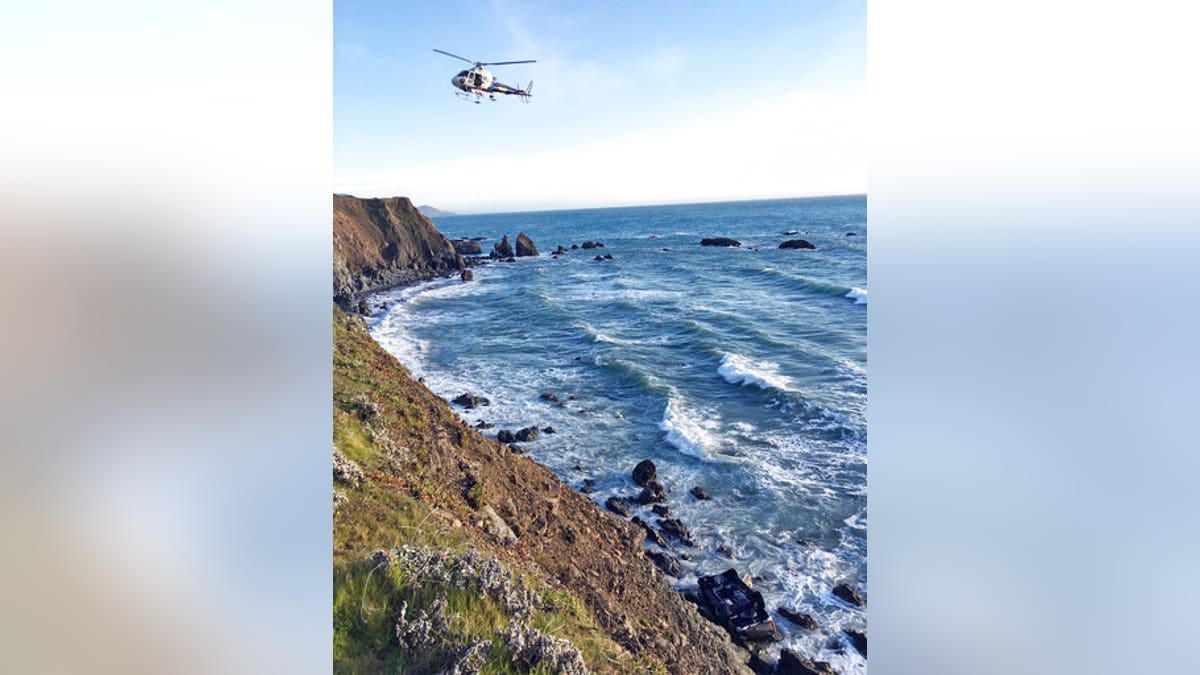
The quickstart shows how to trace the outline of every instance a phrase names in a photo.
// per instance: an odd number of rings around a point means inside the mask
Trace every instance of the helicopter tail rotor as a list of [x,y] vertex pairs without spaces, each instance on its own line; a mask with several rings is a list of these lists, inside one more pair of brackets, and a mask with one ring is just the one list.
[[522,102],[528,103],[530,101],[533,82],[531,79],[521,95]]

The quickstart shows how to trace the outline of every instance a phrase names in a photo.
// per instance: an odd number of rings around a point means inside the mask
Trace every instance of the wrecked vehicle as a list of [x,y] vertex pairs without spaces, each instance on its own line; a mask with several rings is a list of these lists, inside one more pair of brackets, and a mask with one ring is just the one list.
[[765,607],[765,603],[761,593],[752,589],[738,574],[735,569],[731,568],[720,574],[699,577],[698,582],[703,607],[708,610],[713,620],[726,628],[732,635],[748,641],[775,640],[782,638]]

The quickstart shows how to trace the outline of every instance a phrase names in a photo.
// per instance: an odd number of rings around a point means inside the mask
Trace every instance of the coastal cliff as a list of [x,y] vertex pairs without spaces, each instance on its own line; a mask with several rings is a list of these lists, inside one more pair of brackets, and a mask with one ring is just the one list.
[[[334,672],[491,673],[529,672],[694,673],[748,673],[748,653],[736,648],[722,629],[701,617],[643,552],[646,530],[607,511],[563,483],[546,468],[468,426],[444,399],[439,398],[371,338],[361,317],[334,308],[334,480]],[[461,263],[443,236],[404,199],[369,200],[335,197],[335,293],[354,298],[373,289],[452,271]],[[395,253],[385,258],[379,252],[388,245]]]
[[464,269],[464,263],[451,244],[419,210],[405,197],[363,199],[347,195],[335,195],[333,201],[333,294],[336,303],[344,309],[351,309],[362,295],[390,287],[451,274]]

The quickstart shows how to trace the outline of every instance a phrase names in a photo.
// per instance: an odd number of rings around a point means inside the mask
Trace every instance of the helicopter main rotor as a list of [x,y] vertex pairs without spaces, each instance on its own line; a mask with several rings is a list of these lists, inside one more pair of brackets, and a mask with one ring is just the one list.
[[498,65],[505,65],[531,63],[535,63],[537,60],[525,60],[498,62],[481,62],[475,61],[438,49],[433,49],[434,52],[440,53],[472,64],[476,67]]

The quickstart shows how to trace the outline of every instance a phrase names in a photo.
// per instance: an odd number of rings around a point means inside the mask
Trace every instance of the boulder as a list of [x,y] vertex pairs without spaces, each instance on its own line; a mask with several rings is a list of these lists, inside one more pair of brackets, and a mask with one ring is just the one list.
[[657,515],[661,517],[666,517],[670,515],[670,510],[668,506],[664,504],[654,504],[652,507],[652,511]]
[[540,431],[545,434],[553,434],[557,433],[555,429],[551,426],[547,426]]
[[510,258],[514,256],[514,252],[510,242],[508,236],[504,235],[501,241],[495,244],[491,257],[495,258],[506,259]]
[[358,304],[358,314],[369,317],[371,313],[369,305],[365,300],[361,300]]
[[606,258],[600,255],[596,255],[593,260],[596,261],[602,261],[606,260]]
[[811,615],[789,609],[785,607],[779,607],[777,611],[784,618],[790,622],[806,630],[813,631],[817,630],[819,626],[815,619]]
[[460,277],[462,281],[473,281],[473,272],[468,269],[464,269],[461,273]]
[[665,489],[661,484],[656,481],[651,481],[643,490],[639,495],[637,499],[638,503],[645,505],[665,502],[667,497]]
[[867,637],[865,633],[854,630],[843,630],[843,632],[849,639],[851,644],[862,656],[867,657]]
[[560,254],[567,253],[568,249],[564,248],[563,246],[559,245],[553,253],[556,254]]
[[644,459],[635,466],[632,472],[632,478],[635,484],[642,487],[648,486],[652,482],[656,480],[656,466],[650,459]]
[[494,424],[487,422],[483,420],[479,420],[474,426],[474,428],[481,430],[487,429],[494,428]]
[[842,583],[834,587],[832,592],[834,596],[853,606],[860,607],[864,607],[864,600],[858,590],[846,583]]
[[646,550],[645,555],[665,574],[674,577],[679,578],[681,574],[681,567],[678,561],[673,557],[667,554],[661,552],[650,550]]
[[605,247],[603,243],[598,241],[587,241],[582,244],[582,249],[588,249],[603,248]]
[[479,255],[483,252],[477,241],[455,239],[449,241],[456,252],[461,255]]
[[685,525],[679,519],[669,518],[661,518],[657,521],[659,526],[665,534],[676,538],[684,544],[688,546],[694,546],[694,541]]
[[577,244],[572,244],[571,248],[572,250],[576,250],[580,248],[579,247]]
[[633,516],[631,522],[644,530],[646,534],[646,540],[656,544],[665,548],[667,545],[660,532],[638,516]]
[[705,491],[702,487],[698,486],[694,486],[690,492],[696,499],[701,500],[711,500],[711,495]]
[[524,450],[521,446],[514,443],[511,443],[507,446],[511,453],[520,455],[524,454]]
[[703,238],[700,243],[703,246],[741,247],[741,242],[730,238],[722,237],[715,238]]
[[544,392],[539,395],[539,399],[554,403],[561,403],[560,399],[553,393]]
[[515,440],[519,442],[529,442],[537,439],[539,435],[539,429],[535,426],[530,426],[519,430],[515,435]]
[[806,240],[802,239],[795,239],[786,241],[780,244],[778,248],[781,249],[810,249],[815,250],[815,246]]
[[605,503],[605,508],[614,513],[626,518],[629,518],[632,514],[628,504],[624,499],[617,497],[610,497]]
[[777,675],[837,675],[837,671],[827,662],[815,661],[799,655],[793,651],[785,648],[781,651],[780,658],[776,671]]
[[480,524],[482,528],[486,532],[494,537],[506,546],[510,546],[517,541],[517,535],[501,517],[496,512],[491,506],[484,506],[482,510],[482,519]]
[[854,232],[849,232],[844,235],[847,237],[857,236],[858,235]]
[[515,255],[518,257],[530,257],[539,255],[537,248],[532,239],[522,232],[518,234],[516,241]]
[[497,440],[502,443],[513,443],[516,439],[515,435],[509,430],[500,430],[497,434]]
[[582,494],[592,494],[595,490],[595,480],[590,478],[582,480],[582,485],[579,490]]
[[785,236],[791,236],[798,235],[800,231],[796,230],[789,230],[782,233]]
[[489,399],[481,396],[477,396],[469,393],[465,393],[452,400],[452,403],[462,406],[469,409],[474,409],[481,406],[491,405]]

